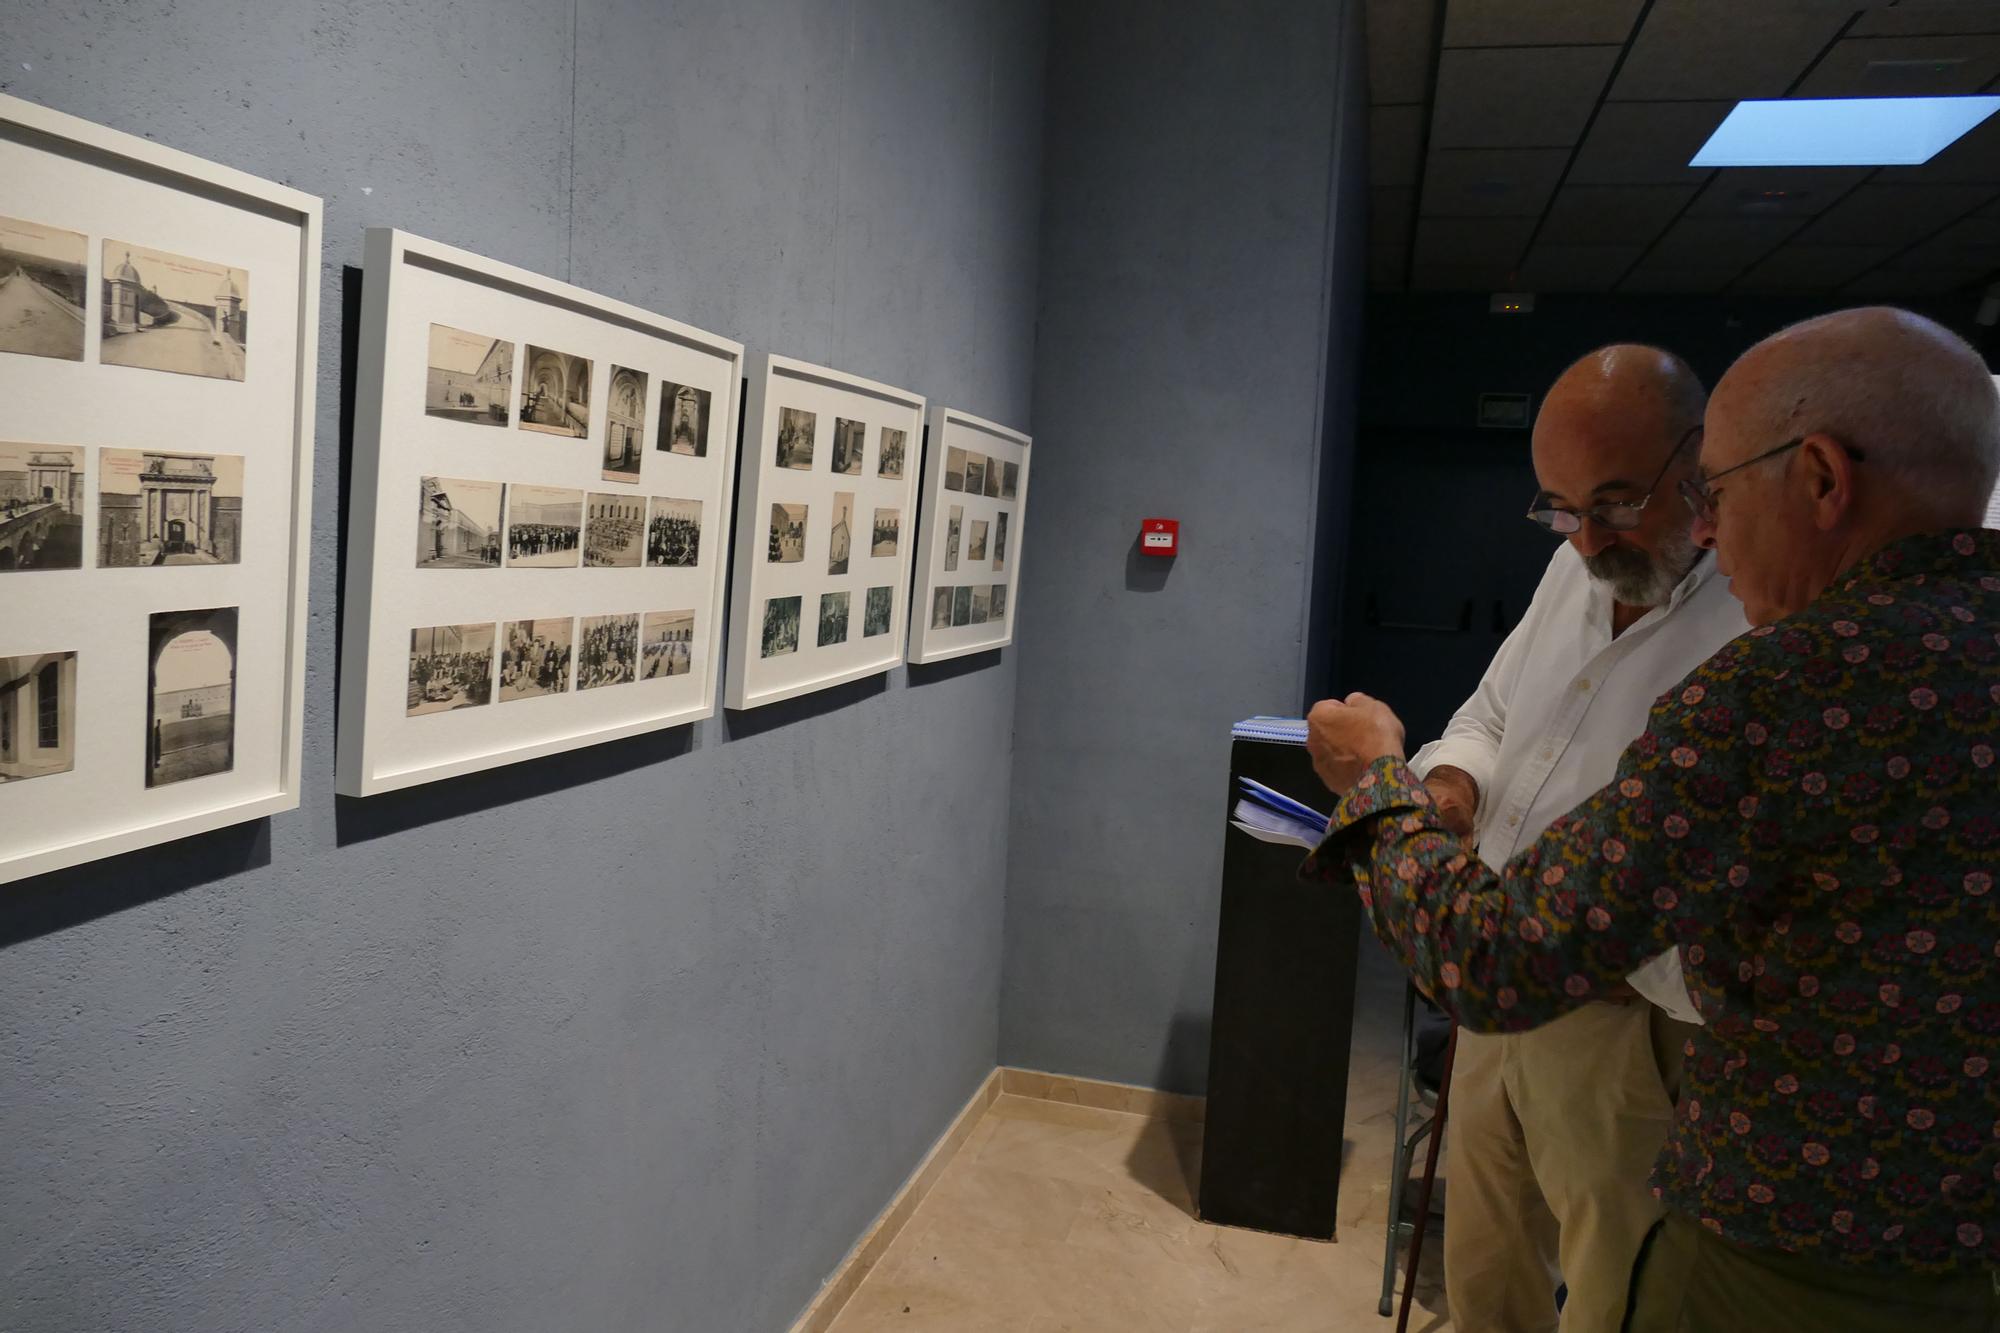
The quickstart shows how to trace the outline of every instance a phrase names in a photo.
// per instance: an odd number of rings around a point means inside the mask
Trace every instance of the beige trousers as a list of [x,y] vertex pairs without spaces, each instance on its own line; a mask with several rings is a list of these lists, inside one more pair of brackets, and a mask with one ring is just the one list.
[[[1641,999],[1622,1003],[1592,1003],[1534,1031],[1504,1036],[1459,1031],[1446,1132],[1445,1272],[1451,1316],[1458,1333],[1608,1333],[1622,1325],[1635,1258],[1664,1206],[1651,1193],[1648,1176],[1670,1130],[1685,1036],[1692,1030]],[[1559,1323],[1554,1298],[1557,1282],[1568,1282],[1568,1297]]]

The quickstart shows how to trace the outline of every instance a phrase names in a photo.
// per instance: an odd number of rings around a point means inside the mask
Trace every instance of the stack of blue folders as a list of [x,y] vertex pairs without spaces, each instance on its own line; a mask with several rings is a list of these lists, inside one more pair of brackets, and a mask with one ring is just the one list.
[[1310,849],[1316,848],[1325,836],[1330,817],[1250,778],[1238,777],[1241,795],[1234,808],[1233,824],[1248,835],[1261,841]]
[[1232,739],[1250,739],[1301,745],[1306,742],[1307,724],[1305,719],[1259,715],[1236,723],[1232,728]]

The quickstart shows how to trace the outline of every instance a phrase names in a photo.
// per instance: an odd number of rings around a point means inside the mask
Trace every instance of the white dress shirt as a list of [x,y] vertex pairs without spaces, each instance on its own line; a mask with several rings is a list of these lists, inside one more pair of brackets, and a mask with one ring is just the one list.
[[[1497,870],[1552,822],[1612,781],[1625,748],[1645,731],[1653,702],[1749,626],[1711,554],[1704,554],[1663,607],[1655,607],[1614,639],[1613,598],[1607,586],[1589,575],[1579,554],[1567,542],[1557,548],[1524,618],[1507,637],[1471,698],[1458,710],[1441,738],[1420,750],[1410,764],[1419,777],[1447,764],[1475,778],[1481,792],[1475,827],[1481,859]],[[1639,993],[1683,1021],[1700,1022],[1682,977],[1678,952],[1670,949],[1629,976]]]

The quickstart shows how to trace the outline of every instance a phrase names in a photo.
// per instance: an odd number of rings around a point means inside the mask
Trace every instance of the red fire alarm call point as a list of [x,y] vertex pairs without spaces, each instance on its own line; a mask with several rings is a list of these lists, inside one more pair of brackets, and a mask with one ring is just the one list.
[[1178,553],[1179,520],[1160,518],[1143,519],[1139,550],[1146,555],[1158,557],[1175,557]]

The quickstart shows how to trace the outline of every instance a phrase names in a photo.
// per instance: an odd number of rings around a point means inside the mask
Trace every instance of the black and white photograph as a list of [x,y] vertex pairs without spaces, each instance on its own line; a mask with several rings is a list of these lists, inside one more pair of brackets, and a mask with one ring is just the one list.
[[653,567],[697,567],[700,561],[702,501],[654,496],[649,503],[645,563]]
[[412,630],[407,687],[406,715],[411,717],[485,705],[491,702],[495,625],[489,623],[416,628]]
[[969,495],[978,496],[984,493],[986,470],[988,460],[982,455],[968,452],[966,456],[964,490]]
[[663,678],[689,674],[691,668],[695,613],[692,609],[646,613],[644,619],[641,670],[641,679]]
[[882,478],[902,479],[903,469],[907,445],[907,432],[902,429],[884,427],[882,437],[878,462],[878,476]]
[[574,621],[568,617],[507,622],[502,627],[499,697],[502,702],[568,692],[572,668]]
[[514,344],[510,341],[434,323],[429,328],[428,363],[425,396],[425,414],[431,417],[505,428],[513,398]]
[[954,505],[949,507],[945,543],[945,551],[943,568],[947,573],[958,570],[963,522],[963,507]]
[[607,428],[601,480],[638,485],[644,452],[643,433],[647,403],[648,376],[642,372],[611,365],[606,403]]
[[954,590],[949,587],[939,587],[934,590],[930,627],[936,629],[950,627],[952,622],[952,603]]
[[968,543],[967,558],[971,563],[979,564],[986,562],[988,551],[988,537],[989,523],[985,520],[972,520],[970,524],[970,534]]
[[970,624],[984,624],[988,622],[990,605],[990,588],[986,586],[978,586],[973,589],[970,611]]
[[238,608],[153,612],[149,620],[148,708],[145,786],[151,788],[225,772],[233,769]]
[[984,479],[984,495],[988,498],[999,498],[1002,490],[1002,461],[996,458],[987,458]]
[[849,572],[854,535],[854,494],[849,492],[835,492],[832,509],[832,525],[830,529],[828,575],[843,575]]
[[574,438],[585,438],[589,433],[592,363],[586,358],[529,345],[524,350],[519,416],[519,427],[523,430]]
[[990,620],[997,622],[1005,619],[1007,600],[1007,585],[1002,583],[992,585],[990,603]]
[[803,560],[809,506],[802,504],[774,503],[772,507],[767,559],[768,563],[797,563]]
[[500,567],[505,484],[499,482],[422,476],[420,486],[416,566],[420,569],[483,569]]
[[99,568],[240,563],[241,558],[244,490],[244,461],[241,456],[224,454],[185,454],[108,448],[98,451]]
[[72,771],[75,754],[77,653],[71,650],[0,657],[0,785]]
[[0,216],[0,352],[81,361],[84,353],[87,264],[87,239],[79,233]]
[[85,455],[81,448],[0,442],[0,570],[73,570],[81,568]]
[[832,455],[832,470],[837,475],[860,475],[863,470],[866,430],[866,424],[862,421],[836,417]]
[[972,589],[968,586],[959,586],[953,590],[953,602],[952,625],[956,627],[971,623]]
[[889,631],[891,620],[893,588],[888,585],[866,589],[863,637],[871,637],[885,634]]
[[807,471],[812,469],[814,457],[814,439],[816,427],[816,414],[802,409],[780,408],[779,421],[774,459],[776,467]]
[[992,570],[997,573],[1004,570],[1007,546],[1009,515],[1008,511],[1000,511],[995,522],[993,545]]
[[1011,461],[1003,462],[1003,477],[1000,498],[1011,500],[1018,499],[1019,464]]
[[507,566],[514,568],[575,568],[580,564],[580,541],[584,493],[574,489],[514,484],[507,509]]
[[635,613],[582,618],[576,660],[577,689],[581,690],[632,682],[637,679],[638,617]]
[[850,593],[846,591],[822,593],[820,601],[817,645],[823,647],[846,642],[848,635]]
[[965,479],[966,453],[962,447],[952,446],[947,448],[946,465],[944,480],[945,489],[953,491],[963,491]]
[[891,508],[877,508],[874,512],[870,551],[871,557],[893,557],[899,552],[900,510]]
[[103,244],[103,291],[100,362],[239,382],[245,378],[249,277],[245,270],[107,239]]
[[646,497],[626,494],[593,492],[587,495],[583,566],[595,568],[637,568],[641,565],[646,533],[647,503]]
[[694,457],[706,457],[707,451],[712,394],[709,390],[663,381],[660,426],[656,446],[659,451]]
[[796,652],[798,646],[801,610],[801,596],[792,596],[767,599],[761,635],[761,657],[767,658]]

